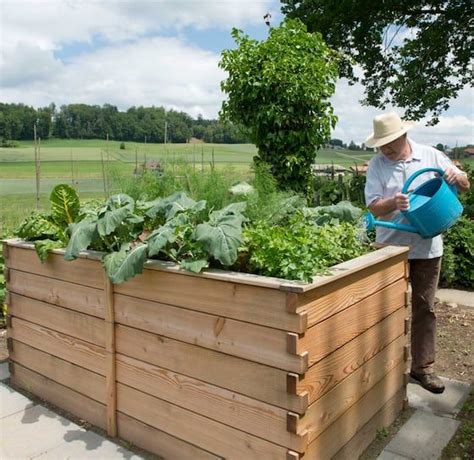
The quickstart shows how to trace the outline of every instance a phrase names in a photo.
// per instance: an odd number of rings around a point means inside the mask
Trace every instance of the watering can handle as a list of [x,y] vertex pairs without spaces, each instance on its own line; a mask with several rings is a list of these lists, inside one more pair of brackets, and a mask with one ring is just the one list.
[[407,180],[403,186],[401,193],[405,194],[409,191],[409,187],[415,178],[416,178],[423,173],[432,171],[437,173],[441,176],[443,176],[444,172],[444,171],[438,168],[423,168],[416,172],[411,175]]

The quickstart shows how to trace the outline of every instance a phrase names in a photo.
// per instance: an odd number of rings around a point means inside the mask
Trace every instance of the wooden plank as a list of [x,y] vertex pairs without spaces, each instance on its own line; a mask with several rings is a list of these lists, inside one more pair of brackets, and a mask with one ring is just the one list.
[[129,326],[228,354],[297,373],[304,373],[306,369],[306,363],[304,357],[288,354],[286,347],[286,333],[280,330],[195,311],[122,295],[115,295],[115,310],[117,323]]
[[286,372],[278,369],[178,341],[117,324],[116,330],[117,352],[176,372],[268,403],[294,412],[301,413],[305,412],[307,399],[301,396],[289,395],[286,390]]
[[104,334],[104,321],[98,318],[49,304],[44,302],[20,295],[12,293],[9,310],[12,315],[38,325],[44,326],[54,330],[102,347],[105,345]]
[[54,253],[49,255],[47,261],[42,264],[34,250],[18,247],[10,246],[9,250],[10,256],[8,260],[9,268],[35,274],[96,288],[102,288],[102,267],[99,261],[80,258],[72,262],[64,260],[63,254]]
[[9,331],[12,338],[30,346],[80,366],[97,373],[105,376],[105,350],[98,346],[50,329],[21,319],[13,316],[12,323],[12,329]]
[[104,317],[104,299],[102,290],[63,281],[16,270],[11,270],[11,279],[9,284],[9,288],[11,292],[59,306],[102,318]]
[[406,280],[402,279],[365,299],[364,299],[309,329],[297,343],[297,353],[301,354],[307,351],[309,355],[309,365],[311,366],[335,350],[356,337],[401,307],[405,305]]
[[24,389],[83,420],[85,420],[98,427],[105,428],[106,424],[106,411],[104,405],[73,390],[57,383],[14,362],[14,373],[11,379],[12,386],[17,386]]
[[391,259],[375,266],[369,267],[363,271],[345,277],[314,290],[310,291],[298,296],[296,308],[295,312],[307,313],[308,317],[308,328],[337,313],[405,277],[405,261],[401,261],[394,263]]
[[177,306],[215,315],[293,332],[304,332],[306,324],[304,315],[286,312],[286,293],[273,289],[182,275],[159,271],[145,269],[143,274],[137,276],[131,280],[115,287],[116,293],[153,301],[164,304]]
[[404,388],[394,396],[373,416],[341,450],[337,452],[333,458],[335,460],[352,460],[359,457],[370,444],[376,438],[378,430],[383,427],[389,427],[395,420],[402,411],[406,392]]
[[81,394],[102,403],[105,403],[105,381],[104,377],[100,375],[36,349],[22,343],[18,341],[14,341],[14,346],[10,359],[24,367],[44,376]]
[[280,289],[290,292],[294,292],[301,293],[314,290],[327,284],[332,283],[342,278],[346,278],[350,276],[366,269],[383,263],[387,261],[391,264],[397,261],[406,260],[409,249],[408,247],[386,246],[386,247],[336,265],[330,268],[330,275],[324,275],[313,277],[313,282],[308,284],[295,283],[289,282],[280,286]]
[[341,416],[310,444],[303,458],[313,460],[323,460],[330,459],[388,402],[398,393],[405,395],[404,377],[403,373],[404,363],[401,363],[395,368],[369,392]]
[[208,452],[193,445],[165,433],[124,414],[118,413],[118,431],[119,437],[128,441],[136,446],[158,455],[162,460],[219,460],[224,458]]
[[[295,427],[295,433],[308,432],[310,443],[333,422],[368,392],[393,369],[403,362],[403,347],[406,342],[405,336],[402,335],[377,355],[351,374],[344,380],[310,406],[305,414],[299,418]],[[399,369],[400,374],[405,374],[406,364]],[[398,376],[393,375],[391,380],[396,381]]]
[[116,359],[115,320],[114,297],[114,287],[105,271],[103,272],[104,282],[105,310],[104,332],[105,333],[106,367],[106,380],[107,432],[108,436],[117,437],[117,432],[116,374]]
[[228,390],[125,356],[117,354],[117,378],[119,382],[136,389],[217,421],[299,452],[303,452],[308,444],[307,436],[300,436],[288,432],[286,427],[287,411]]
[[292,388],[287,388],[291,394],[300,394],[307,391],[309,397],[309,403],[311,404],[380,352],[390,343],[400,336],[404,334],[404,322],[407,312],[406,308],[402,307],[368,330],[351,341],[347,343],[310,368],[303,378],[292,377],[290,381]]
[[117,387],[118,403],[118,410],[123,413],[180,439],[184,439],[188,442],[230,460],[235,459],[260,460],[264,458],[269,460],[286,458],[287,449],[212,420],[200,415],[141,392],[119,383]]

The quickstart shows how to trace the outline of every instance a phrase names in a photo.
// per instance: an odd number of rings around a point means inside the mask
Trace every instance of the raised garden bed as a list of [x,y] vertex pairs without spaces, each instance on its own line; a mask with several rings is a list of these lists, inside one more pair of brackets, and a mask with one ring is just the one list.
[[51,254],[47,262],[41,265],[32,244],[12,239],[4,243],[8,297],[8,340],[12,383],[117,436],[168,459],[303,459],[356,458],[375,437],[377,428],[390,424],[402,409],[406,396],[407,248],[386,247],[333,267],[332,275],[317,277],[311,285],[258,276],[214,270],[195,275],[166,262],[148,261],[144,273],[120,285],[112,285],[104,273],[97,253],[85,252],[75,262],[66,262],[60,249]]

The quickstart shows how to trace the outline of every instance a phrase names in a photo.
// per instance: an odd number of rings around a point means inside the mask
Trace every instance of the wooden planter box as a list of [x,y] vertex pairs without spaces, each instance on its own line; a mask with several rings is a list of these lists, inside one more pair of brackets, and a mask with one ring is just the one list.
[[106,279],[97,253],[87,252],[74,262],[65,262],[62,251],[54,251],[46,264],[41,264],[31,244],[11,239],[4,243],[8,297],[8,330],[12,383],[117,436],[168,459],[303,459],[356,458],[375,437],[377,428],[391,424],[406,400],[407,322],[407,248],[386,247],[334,267],[331,275],[316,278],[312,284],[293,283],[265,277],[214,270],[196,276],[167,263],[150,260],[143,274],[121,285],[113,285]]

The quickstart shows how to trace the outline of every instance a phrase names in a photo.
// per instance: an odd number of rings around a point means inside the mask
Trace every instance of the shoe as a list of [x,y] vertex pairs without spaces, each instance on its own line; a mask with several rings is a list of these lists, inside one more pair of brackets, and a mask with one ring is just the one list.
[[437,375],[433,374],[419,374],[411,371],[410,376],[415,380],[425,389],[433,393],[439,394],[444,393],[445,387],[441,379]]

